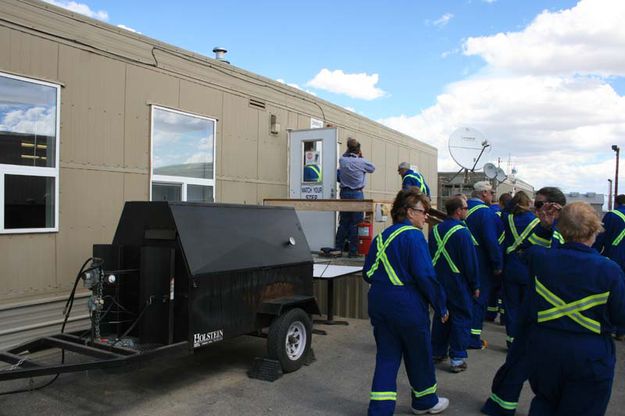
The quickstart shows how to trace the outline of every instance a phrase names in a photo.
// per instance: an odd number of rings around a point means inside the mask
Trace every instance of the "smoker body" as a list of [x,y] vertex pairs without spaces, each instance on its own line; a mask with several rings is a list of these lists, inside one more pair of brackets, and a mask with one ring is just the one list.
[[[311,347],[312,324],[309,316],[320,312],[313,294],[313,260],[299,220],[292,208],[243,205],[158,202],[126,202],[112,244],[94,244],[92,266],[78,274],[76,284],[81,278],[92,293],[89,303],[92,324],[90,334],[61,334],[32,341],[0,354],[0,360],[14,365],[11,371],[0,372],[0,380],[124,365],[131,361],[176,350],[191,351],[215,342],[245,334],[267,335],[268,357],[279,363],[283,372],[295,371],[306,361]],[[45,366],[30,360],[25,354],[49,348],[58,348],[90,356],[97,360],[76,365]],[[68,301],[70,311],[74,291]]]

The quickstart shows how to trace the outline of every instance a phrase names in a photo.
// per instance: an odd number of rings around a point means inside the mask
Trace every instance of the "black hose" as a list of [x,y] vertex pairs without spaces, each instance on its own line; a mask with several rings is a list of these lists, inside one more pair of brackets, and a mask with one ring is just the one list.
[[[61,333],[63,333],[73,306],[73,303],[78,283],[83,274],[89,271],[99,268],[103,263],[102,259],[91,257],[85,261],[81,267],[79,272],[76,277],[74,284],[64,308],[64,320],[61,329]],[[4,392],[0,392],[0,396],[35,391],[40,390],[54,383],[59,377],[60,373],[56,373],[53,378],[44,384],[33,388],[26,388]],[[65,356],[65,350],[61,349],[61,364],[64,364]],[[86,265],[91,261],[95,265],[85,270]]]

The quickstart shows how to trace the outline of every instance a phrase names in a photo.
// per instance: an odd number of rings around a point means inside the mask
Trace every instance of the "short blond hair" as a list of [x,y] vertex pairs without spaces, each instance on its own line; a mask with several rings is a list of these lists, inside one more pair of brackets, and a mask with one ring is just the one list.
[[565,206],[562,210],[557,223],[557,228],[566,241],[579,242],[583,242],[589,240],[597,234],[603,231],[602,223],[594,209],[587,202],[575,202]]

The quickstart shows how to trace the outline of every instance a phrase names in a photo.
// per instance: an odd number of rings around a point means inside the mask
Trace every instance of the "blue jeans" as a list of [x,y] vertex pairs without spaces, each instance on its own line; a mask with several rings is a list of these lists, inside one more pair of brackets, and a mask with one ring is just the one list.
[[[336,235],[335,248],[342,251],[346,238],[349,242],[349,250],[350,254],[356,254],[358,247],[358,241],[357,224],[363,220],[364,216],[362,212],[339,212],[339,225]],[[341,189],[340,194],[340,199],[360,200],[364,199],[364,195],[362,191],[358,191],[346,189]]]

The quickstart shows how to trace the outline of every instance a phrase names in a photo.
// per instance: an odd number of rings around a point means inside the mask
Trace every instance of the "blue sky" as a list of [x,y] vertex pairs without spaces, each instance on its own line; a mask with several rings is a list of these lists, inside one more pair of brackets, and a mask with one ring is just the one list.
[[491,160],[510,158],[520,177],[537,187],[558,184],[566,191],[590,191],[607,193],[607,178],[613,177],[614,157],[610,144],[625,145],[625,24],[625,0],[542,0],[370,1],[269,1],[257,2],[234,0],[214,2],[181,0],[174,2],[99,0],[47,0],[114,25],[122,25],[150,37],[212,57],[213,46],[226,47],[232,64],[276,80],[281,80],[438,147],[440,171],[456,169],[447,149],[448,134],[460,126],[479,128],[492,143]]

